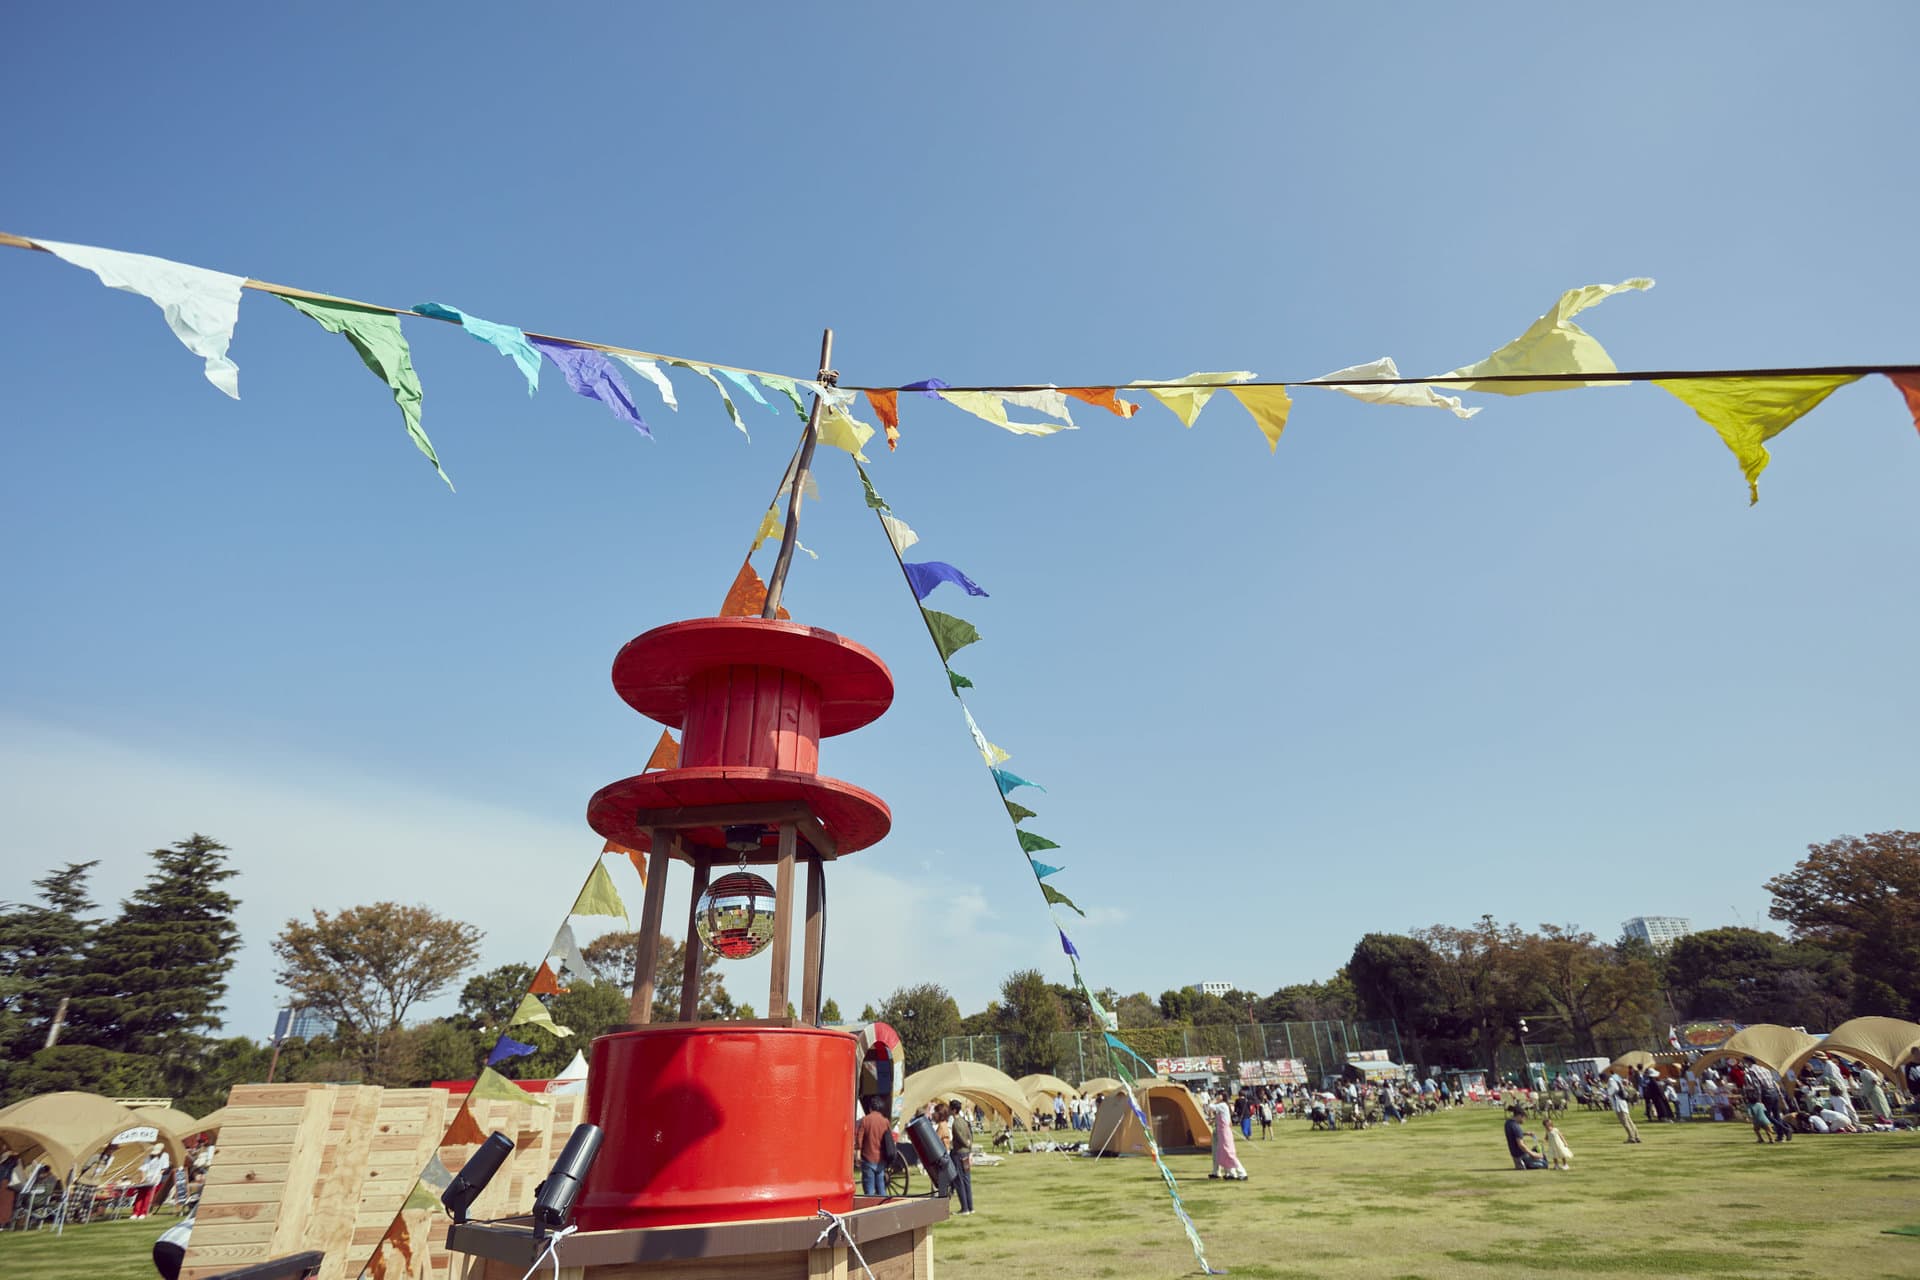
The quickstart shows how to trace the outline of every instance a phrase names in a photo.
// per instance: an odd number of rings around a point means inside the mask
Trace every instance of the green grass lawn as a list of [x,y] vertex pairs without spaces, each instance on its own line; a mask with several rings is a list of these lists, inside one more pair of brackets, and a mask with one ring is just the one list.
[[139,1221],[105,1221],[70,1227],[57,1237],[51,1229],[29,1232],[0,1231],[0,1280],[159,1280],[150,1256],[154,1241],[177,1221],[170,1213]]
[[[1610,1114],[1573,1113],[1564,1128],[1576,1156],[1571,1173],[1513,1171],[1501,1136],[1501,1112],[1486,1107],[1368,1131],[1313,1134],[1302,1122],[1282,1122],[1271,1142],[1241,1141],[1238,1148],[1253,1177],[1246,1183],[1208,1182],[1204,1155],[1170,1159],[1213,1262],[1240,1277],[1376,1278],[1526,1276],[1556,1271],[1633,1280],[1654,1275],[1804,1277],[1920,1275],[1920,1238],[1882,1234],[1885,1229],[1920,1221],[1920,1134],[1801,1136],[1788,1146],[1756,1146],[1746,1124],[1641,1125],[1646,1142],[1628,1148]],[[1041,1152],[975,1170],[977,1215],[937,1227],[936,1260],[941,1280],[1181,1276],[1195,1271],[1192,1257],[1152,1163],[1138,1158],[1098,1160]],[[75,1226],[65,1234],[0,1232],[0,1280],[152,1280],[151,1243],[173,1219]]]
[[[1207,1156],[1169,1158],[1213,1264],[1241,1277],[1389,1278],[1535,1275],[1554,1272],[1637,1280],[1654,1275],[1801,1277],[1920,1275],[1920,1238],[1882,1234],[1884,1229],[1920,1221],[1920,1134],[1803,1135],[1782,1146],[1757,1146],[1749,1125],[1728,1123],[1642,1124],[1643,1144],[1629,1147],[1610,1113],[1572,1113],[1562,1126],[1575,1155],[1571,1172],[1513,1170],[1503,1142],[1501,1112],[1489,1107],[1436,1115],[1377,1129],[1314,1134],[1304,1122],[1282,1121],[1272,1141],[1241,1140],[1237,1147],[1252,1177],[1245,1183],[1209,1182]],[[1041,1153],[975,1171],[976,1216],[951,1219],[936,1229],[935,1256],[940,1280],[1176,1276],[1197,1270],[1158,1174],[1146,1158],[1101,1159]]]

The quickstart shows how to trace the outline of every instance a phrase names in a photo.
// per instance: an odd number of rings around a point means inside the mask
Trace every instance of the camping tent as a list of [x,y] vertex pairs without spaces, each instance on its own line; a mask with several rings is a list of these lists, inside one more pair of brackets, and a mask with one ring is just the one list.
[[217,1134],[225,1122],[225,1107],[221,1107],[193,1122],[192,1126],[182,1131],[180,1136],[184,1138],[205,1134]]
[[1754,1024],[1745,1027],[1727,1040],[1719,1049],[1703,1055],[1694,1061],[1689,1069],[1697,1075],[1723,1060],[1748,1057],[1777,1073],[1786,1072],[1790,1064],[1805,1056],[1806,1052],[1820,1043],[1819,1038],[1800,1031],[1774,1024]]
[[1633,1050],[1617,1058],[1606,1067],[1603,1074],[1626,1075],[1629,1069],[1635,1068],[1645,1069],[1654,1065],[1655,1060],[1653,1054],[1644,1050]]
[[1901,1084],[1899,1068],[1915,1053],[1920,1051],[1920,1023],[1887,1017],[1868,1016],[1851,1019],[1837,1027],[1824,1039],[1806,1048],[1792,1061],[1787,1069],[1797,1070],[1816,1053],[1824,1053],[1864,1062],[1897,1084]]
[[[1186,1086],[1159,1077],[1136,1081],[1132,1088],[1141,1111],[1145,1113],[1163,1152],[1195,1151],[1211,1147],[1213,1130]],[[1124,1092],[1114,1091],[1101,1101],[1088,1141],[1089,1153],[1112,1155],[1144,1155],[1149,1153],[1141,1126]]]
[[900,1114],[909,1116],[930,1102],[958,1097],[974,1103],[1005,1120],[1018,1117],[1030,1129],[1033,1123],[1033,1108],[1016,1082],[1005,1074],[985,1064],[966,1061],[951,1061],[933,1066],[908,1076],[902,1084],[897,1100]]
[[1082,1097],[1094,1097],[1111,1092],[1119,1092],[1122,1088],[1122,1082],[1116,1078],[1100,1077],[1084,1081],[1078,1089]]
[[0,1112],[0,1142],[27,1158],[44,1161],[55,1178],[65,1182],[73,1170],[110,1143],[115,1135],[142,1124],[132,1111],[106,1098],[90,1093],[67,1091],[41,1095],[15,1104]]
[[1072,1100],[1081,1096],[1081,1092],[1056,1076],[1045,1074],[1031,1074],[1020,1078],[1015,1082],[1022,1093],[1036,1110],[1051,1110],[1053,1099],[1057,1097]]

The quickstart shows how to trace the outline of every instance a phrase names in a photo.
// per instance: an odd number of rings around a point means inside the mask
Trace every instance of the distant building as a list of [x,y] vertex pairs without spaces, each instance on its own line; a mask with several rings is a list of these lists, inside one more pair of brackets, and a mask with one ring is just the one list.
[[1218,997],[1223,997],[1234,988],[1231,983],[1222,981],[1208,981],[1190,985],[1188,990],[1197,990],[1203,994]]
[[319,1037],[331,1036],[337,1027],[334,1020],[307,1009],[281,1009],[277,1013],[274,1035],[274,1041],[297,1038],[310,1040]]
[[1690,920],[1685,918],[1660,916],[1642,916],[1624,921],[1623,930],[1626,936],[1644,941],[1655,951],[1665,951],[1681,938],[1693,932]]

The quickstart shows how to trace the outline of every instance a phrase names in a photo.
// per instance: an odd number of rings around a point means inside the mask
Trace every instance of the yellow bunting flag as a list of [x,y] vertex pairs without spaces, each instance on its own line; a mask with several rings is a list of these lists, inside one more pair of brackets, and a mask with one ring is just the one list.
[[1250,413],[1269,445],[1270,453],[1275,451],[1288,420],[1292,400],[1285,386],[1264,386],[1235,389],[1231,392]]
[[[1610,285],[1591,285],[1567,291],[1521,335],[1481,361],[1452,371],[1450,377],[1555,373],[1612,373],[1617,367],[1601,344],[1572,322],[1572,317],[1619,292],[1653,288],[1653,279],[1637,278]],[[1450,384],[1466,390],[1511,395],[1620,383],[1560,381],[1533,383],[1498,382],[1479,384]]]
[[603,847],[603,853],[617,853],[625,855],[633,865],[640,878],[643,888],[646,882],[646,856],[644,852],[608,840]]
[[490,1067],[483,1067],[469,1094],[469,1099],[525,1103],[544,1106],[551,1104],[545,1097],[526,1091]]
[[875,433],[874,427],[851,418],[837,407],[823,414],[818,433],[818,443],[846,451],[861,462],[871,461],[861,451]]
[[1107,410],[1125,418],[1130,418],[1138,409],[1138,403],[1118,399],[1114,387],[1062,387],[1062,394]]
[[904,555],[907,549],[919,541],[917,533],[902,520],[886,512],[881,512],[880,519],[897,554]]
[[[1191,390],[1180,390],[1177,386],[1144,386],[1146,390],[1175,413],[1186,427],[1191,428],[1202,410],[1219,388],[1217,385],[1197,387]],[[1160,382],[1172,384],[1215,384],[1251,381],[1255,375],[1249,371],[1231,372],[1201,372],[1174,379],[1140,380],[1128,385],[1143,386],[1145,382]]]
[[597,860],[594,868],[569,914],[579,916],[610,916],[624,919],[626,915],[625,907],[603,863]]
[[751,551],[756,552],[768,539],[779,536],[784,526],[784,522],[778,514],[777,503],[769,506],[756,532]]
[[1736,456],[1750,485],[1750,505],[1758,500],[1757,481],[1771,459],[1764,444],[1821,403],[1839,387],[1858,380],[1859,374],[1756,378],[1658,379],[1654,383],[1684,402],[1713,427]]
[[1466,407],[1458,396],[1441,395],[1435,388],[1422,384],[1395,384],[1375,387],[1351,384],[1376,380],[1396,380],[1401,376],[1392,357],[1383,357],[1373,361],[1337,370],[1308,382],[1341,382],[1350,384],[1327,388],[1369,403],[1393,404],[1412,407],[1430,407],[1446,409],[1460,419],[1469,419],[1480,411],[1478,406]]
[[1017,434],[1042,436],[1073,428],[1069,423],[1011,423],[1007,417],[1005,403],[1001,397],[992,393],[943,390],[940,394],[942,399],[1004,430]]
[[[760,617],[766,601],[767,586],[752,565],[750,557],[743,561],[741,568],[725,599],[717,616],[724,617]],[[776,617],[789,620],[790,614],[783,606],[776,610]]]
[[564,1038],[572,1035],[571,1028],[554,1023],[550,1010],[530,991],[523,998],[508,1024],[510,1028],[523,1025],[542,1026],[555,1035]]

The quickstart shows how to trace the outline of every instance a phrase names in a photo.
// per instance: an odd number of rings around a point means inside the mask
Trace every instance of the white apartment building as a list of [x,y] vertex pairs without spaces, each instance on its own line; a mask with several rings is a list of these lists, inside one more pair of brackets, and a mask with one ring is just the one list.
[[1645,941],[1654,951],[1665,951],[1681,938],[1692,932],[1691,921],[1686,918],[1662,916],[1643,916],[1629,919],[1622,924],[1625,935]]

